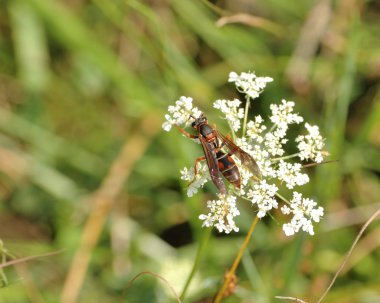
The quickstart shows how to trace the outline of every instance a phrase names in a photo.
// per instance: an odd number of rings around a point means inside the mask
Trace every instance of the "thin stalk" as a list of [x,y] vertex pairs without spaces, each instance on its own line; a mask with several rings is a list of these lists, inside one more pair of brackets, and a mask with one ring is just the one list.
[[266,132],[266,134],[271,133],[273,130],[274,132],[274,129],[278,126],[275,124],[273,124],[270,129]]
[[[8,280],[3,270],[3,268],[0,268],[0,287],[3,287],[8,285]],[[1,260],[2,258],[1,263],[5,263],[6,261],[6,256],[3,252],[1,258]]]
[[288,200],[280,194],[277,192],[276,191],[275,195],[289,205],[290,205],[290,204],[289,200]]
[[296,153],[286,156],[274,158],[270,159],[271,162],[275,162],[280,160],[284,160],[296,157],[300,154],[299,153]]
[[229,120],[228,123],[232,136],[233,142],[236,142],[236,135],[233,128],[231,123],[230,122]]
[[212,229],[210,228],[206,228],[203,234],[203,236],[199,245],[198,248],[194,263],[191,271],[184,286],[180,296],[180,300],[183,300],[185,297],[191,282],[195,275],[199,267],[201,261],[205,253],[207,245],[209,241]]
[[3,243],[1,239],[0,240],[0,253],[1,257],[0,270],[0,287],[3,287],[8,285],[8,280],[6,275],[5,274],[3,269],[5,264],[9,264],[10,262],[11,261],[7,262],[7,258],[16,259],[16,258],[13,254],[9,253],[7,249],[5,248]]
[[250,105],[250,98],[248,97],[246,97],[246,101],[244,115],[243,125],[242,132],[242,137],[245,137],[246,132],[246,128],[248,116],[248,112]]
[[332,279],[329,285],[317,302],[318,303],[322,302],[322,301],[331,289],[339,275],[343,269],[357,244],[364,232],[376,217],[380,215],[380,209],[379,209],[369,218],[360,230],[358,234],[350,248],[339,268]]
[[220,303],[224,296],[226,290],[228,286],[232,280],[235,276],[235,272],[241,260],[243,254],[251,238],[253,232],[259,220],[260,219],[256,216],[252,224],[238,253],[235,259],[231,268],[225,276],[224,282],[222,286],[218,292],[214,301],[214,303]]

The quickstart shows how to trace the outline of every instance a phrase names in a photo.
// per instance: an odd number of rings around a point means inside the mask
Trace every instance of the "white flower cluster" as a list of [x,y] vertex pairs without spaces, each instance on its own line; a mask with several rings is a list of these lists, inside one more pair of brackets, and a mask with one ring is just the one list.
[[213,200],[207,202],[207,207],[209,211],[208,215],[202,214],[198,217],[204,222],[202,226],[209,227],[214,226],[220,232],[230,233],[232,231],[238,232],[239,230],[235,223],[234,218],[235,217],[241,214],[240,213],[236,206],[236,196],[231,195],[227,196],[219,195],[219,200]]
[[271,122],[274,124],[281,133],[285,132],[288,128],[289,125],[294,123],[298,124],[302,122],[303,122],[303,118],[298,114],[293,112],[295,104],[293,101],[287,101],[283,99],[280,105],[275,104],[271,104],[270,107],[272,114],[270,118]]
[[[293,198],[289,201],[280,194],[281,185],[291,190],[309,183],[309,176],[302,170],[302,164],[295,162],[297,158],[308,161],[321,162],[328,153],[324,150],[324,140],[320,134],[318,127],[305,123],[305,133],[298,136],[295,141],[299,152],[291,155],[286,155],[286,145],[290,142],[286,135],[291,124],[300,124],[305,121],[299,114],[294,112],[295,102],[283,100],[278,104],[270,104],[271,114],[268,118],[269,123],[265,123],[263,118],[257,115],[243,127],[244,133],[240,137],[236,132],[242,128],[243,119],[246,114],[240,106],[242,101],[235,99],[233,100],[218,100],[214,102],[214,108],[220,110],[235,136],[235,144],[251,156],[260,168],[261,180],[257,180],[257,176],[240,162],[239,157],[233,156],[240,173],[241,187],[238,189],[231,184],[228,188],[228,194],[224,196],[220,194],[218,200],[207,201],[208,214],[199,216],[203,222],[203,226],[209,227],[213,226],[221,232],[229,233],[233,231],[238,231],[234,218],[240,214],[235,204],[237,196],[249,201],[257,208],[257,217],[262,218],[268,214],[271,210],[279,208],[279,204],[282,203],[281,212],[285,215],[292,215],[290,222],[283,224],[283,231],[289,236],[301,230],[313,235],[313,222],[318,222],[323,215],[323,209],[313,200],[306,198],[296,191],[293,192]],[[193,107],[191,98],[182,97],[169,110],[170,115],[166,115],[166,120],[163,125],[164,130],[168,130],[174,125],[186,127],[202,114],[197,108]],[[229,82],[234,82],[238,90],[246,94],[247,102],[257,98],[271,78],[265,77],[257,77],[252,73],[243,73],[239,75],[233,72],[229,76]],[[192,196],[211,179],[206,161],[197,163],[197,173],[194,177],[194,168],[184,168],[181,172],[181,179],[190,182],[187,191],[188,196]],[[221,149],[228,153],[228,149],[224,145]],[[224,180],[226,187],[228,182]]]
[[240,123],[241,120],[244,116],[244,109],[239,107],[241,103],[241,101],[237,99],[233,99],[235,100],[216,100],[214,103],[214,108],[218,109],[224,114],[225,118],[235,133],[237,131],[240,129],[241,121]]
[[197,173],[194,177],[194,172],[193,168],[189,169],[185,167],[180,171],[181,177],[182,180],[190,182],[187,188],[187,193],[188,197],[192,197],[195,193],[197,193],[199,188],[203,187],[203,186],[210,178],[208,171],[208,167],[207,167],[206,163],[202,163],[198,162],[197,167]]
[[249,98],[253,99],[257,98],[266,86],[266,84],[273,81],[273,79],[269,77],[257,77],[253,72],[246,73],[244,72],[239,75],[235,72],[230,72],[228,82],[234,82],[236,87],[239,92],[246,94]]
[[282,213],[286,215],[293,214],[293,217],[290,222],[283,225],[283,230],[287,236],[293,235],[301,229],[311,235],[314,235],[313,222],[319,222],[324,213],[323,207],[317,207],[317,203],[310,199],[306,198],[302,198],[302,194],[297,192],[293,192],[293,198],[290,202],[290,206],[284,205],[281,209]]
[[193,99],[189,97],[182,96],[179,100],[176,101],[174,106],[169,106],[168,109],[169,114],[166,114],[165,117],[166,121],[164,122],[162,126],[165,131],[170,131],[173,125],[181,125],[185,127],[189,126],[192,121],[191,117],[198,117],[201,115],[201,111],[197,107],[193,107],[192,103]]
[[247,192],[247,197],[251,199],[252,204],[256,204],[259,210],[257,216],[262,219],[268,212],[274,208],[278,208],[278,204],[275,198],[275,195],[278,190],[277,186],[273,184],[272,185],[267,183],[266,180],[261,180],[260,182],[253,185],[253,190],[251,189]]
[[257,141],[257,143],[261,143],[263,142],[263,138],[260,134],[264,132],[267,128],[266,126],[262,124],[264,121],[260,115],[259,115],[254,118],[254,121],[249,121],[247,124],[247,131],[246,135],[252,139]]
[[320,134],[318,126],[313,126],[305,122],[305,127],[308,131],[308,135],[301,135],[296,138],[296,142],[300,143],[297,146],[300,151],[299,156],[301,160],[307,160],[309,159],[317,163],[321,163],[323,160],[323,156],[328,154],[327,152],[322,150],[324,146],[324,140]]
[[292,189],[296,186],[301,186],[309,182],[309,178],[307,174],[301,173],[302,165],[299,163],[294,163],[294,164],[280,160],[276,173],[277,173],[277,177],[280,181],[284,182],[286,186],[290,189]]

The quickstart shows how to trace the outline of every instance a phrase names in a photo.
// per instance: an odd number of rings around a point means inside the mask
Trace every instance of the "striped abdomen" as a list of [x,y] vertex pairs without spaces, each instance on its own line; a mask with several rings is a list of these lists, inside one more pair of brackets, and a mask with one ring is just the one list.
[[219,170],[228,181],[235,186],[235,187],[240,188],[241,184],[241,180],[239,171],[232,157],[228,154],[221,151],[218,151],[216,155],[217,157]]

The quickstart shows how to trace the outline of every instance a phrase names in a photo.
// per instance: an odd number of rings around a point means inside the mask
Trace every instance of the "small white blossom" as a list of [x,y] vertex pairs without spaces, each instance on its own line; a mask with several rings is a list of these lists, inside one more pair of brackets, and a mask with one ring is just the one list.
[[204,185],[210,178],[207,165],[204,163],[198,162],[197,165],[197,173],[194,179],[194,168],[189,169],[185,167],[180,171],[182,180],[190,182],[187,187],[187,193],[188,197],[192,197],[195,193],[197,193],[199,188],[203,187]]
[[236,206],[236,196],[229,196],[225,197],[219,194],[219,200],[213,200],[207,202],[207,208],[209,209],[209,213],[207,215],[203,214],[199,216],[199,219],[203,221],[203,226],[208,227],[214,226],[220,232],[230,233],[232,231],[238,232],[239,230],[235,223],[234,218],[240,214],[240,213]]
[[281,181],[285,182],[286,187],[290,188],[288,189],[293,189],[296,185],[300,186],[305,184],[309,182],[309,178],[307,174],[301,173],[301,170],[302,166],[299,162],[294,164],[286,162],[282,160],[278,163],[277,174],[277,178]]
[[253,72],[246,73],[244,72],[239,75],[235,72],[230,72],[228,82],[234,82],[237,89],[248,96],[252,99],[256,99],[266,86],[266,84],[273,81],[273,79],[269,77],[257,77]]
[[216,100],[214,103],[214,108],[219,109],[224,115],[229,124],[235,132],[239,130],[240,128],[240,121],[244,116],[244,109],[239,107],[241,103],[241,101],[237,99],[233,99],[235,100]]
[[166,131],[170,131],[173,125],[184,125],[185,127],[189,126],[192,121],[191,116],[195,117],[199,117],[201,115],[201,111],[197,107],[193,107],[192,103],[193,99],[189,97],[182,96],[180,99],[175,102],[175,106],[169,106],[168,109],[169,114],[166,114],[165,117],[166,121],[162,124],[162,128]]
[[[248,169],[244,166],[240,165],[238,165],[240,173],[241,179],[242,190],[246,186],[251,182],[253,177],[253,173]],[[244,192],[240,192],[242,193]]]
[[323,207],[318,207],[316,202],[308,198],[303,198],[301,194],[297,192],[293,192],[293,198],[290,202],[289,207],[282,207],[281,210],[285,215],[294,214],[290,222],[283,225],[283,230],[287,236],[293,235],[301,229],[311,235],[314,235],[313,222],[319,222],[324,213]]
[[286,205],[283,205],[281,208],[281,212],[286,215],[289,215],[291,213],[291,209]]
[[265,139],[264,144],[268,152],[269,153],[273,156],[282,156],[285,152],[282,147],[289,140],[280,137],[274,132],[270,132],[265,135]]
[[267,128],[263,123],[264,121],[260,115],[259,115],[255,117],[254,121],[249,121],[247,124],[247,128],[246,135],[250,138],[254,140],[258,143],[262,143],[264,140],[264,139],[261,135]]
[[324,155],[329,154],[322,150],[324,146],[324,140],[320,134],[318,126],[313,126],[305,122],[305,127],[309,133],[306,135],[301,135],[297,137],[295,141],[298,142],[299,156],[301,160],[312,160],[318,163],[322,163]]
[[272,178],[276,178],[277,174],[277,172],[273,164],[270,160],[266,160],[262,161],[258,161],[260,168],[262,176],[268,178],[268,179]]
[[288,125],[295,123],[298,124],[302,122],[303,122],[303,118],[298,114],[297,113],[293,113],[293,111],[295,104],[293,101],[287,101],[283,99],[280,105],[274,104],[270,104],[270,108],[272,112],[270,119],[277,127],[278,128],[286,131],[288,129]]
[[260,219],[265,216],[267,212],[274,208],[278,208],[278,203],[274,197],[278,189],[277,186],[269,184],[265,180],[261,180],[261,181],[253,186],[254,190],[249,190],[247,195],[249,199],[250,198],[252,203],[257,205],[259,210],[257,215]]

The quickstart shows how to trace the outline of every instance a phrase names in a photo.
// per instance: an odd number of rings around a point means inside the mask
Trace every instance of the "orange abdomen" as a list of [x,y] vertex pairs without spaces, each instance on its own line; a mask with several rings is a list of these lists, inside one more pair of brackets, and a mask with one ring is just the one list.
[[236,187],[240,189],[241,183],[240,173],[236,164],[232,157],[230,155],[220,151],[216,154],[218,161],[218,166],[219,170],[228,181]]

